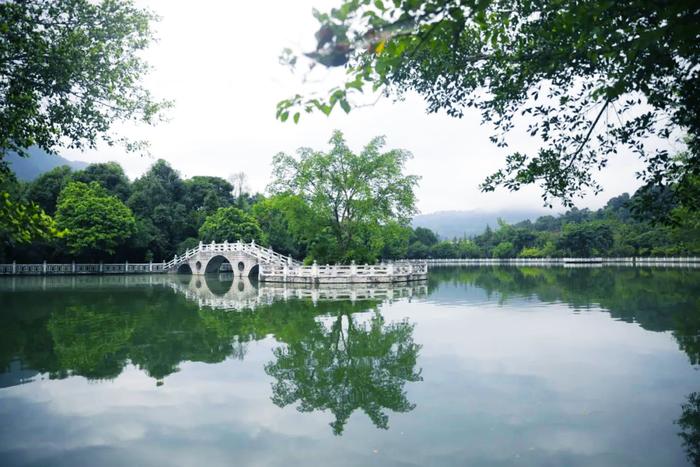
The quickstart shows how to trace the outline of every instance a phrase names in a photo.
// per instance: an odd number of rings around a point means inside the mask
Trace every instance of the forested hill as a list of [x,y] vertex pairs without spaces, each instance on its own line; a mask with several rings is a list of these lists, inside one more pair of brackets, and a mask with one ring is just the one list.
[[9,152],[5,160],[9,163],[10,167],[18,179],[24,181],[29,181],[33,180],[42,174],[60,166],[66,165],[75,170],[79,170],[85,168],[88,164],[84,162],[69,160],[59,155],[52,155],[37,147],[30,147],[27,151],[30,157],[20,157],[16,152]]
[[436,233],[440,238],[445,239],[461,238],[465,236],[470,237],[480,234],[489,226],[493,228],[497,226],[499,219],[511,224],[527,220],[534,220],[541,216],[548,215],[558,215],[559,213],[552,211],[545,211],[541,209],[513,209],[509,210],[488,211],[482,210],[458,211],[442,211],[415,216],[412,223],[413,227],[421,227],[429,229]]

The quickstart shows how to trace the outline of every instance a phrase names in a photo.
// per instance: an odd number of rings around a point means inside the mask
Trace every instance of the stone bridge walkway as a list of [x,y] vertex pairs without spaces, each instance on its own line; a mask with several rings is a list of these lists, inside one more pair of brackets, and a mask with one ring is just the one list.
[[294,267],[301,266],[300,262],[290,257],[279,254],[268,248],[258,245],[254,242],[248,243],[239,242],[231,243],[226,241],[222,243],[200,243],[196,248],[189,249],[180,256],[176,255],[173,259],[165,264],[163,269],[169,273],[184,272],[189,272],[196,275],[202,275],[208,273],[217,273],[224,262],[230,263],[232,271],[235,276],[247,277],[257,267],[262,264],[266,265]]

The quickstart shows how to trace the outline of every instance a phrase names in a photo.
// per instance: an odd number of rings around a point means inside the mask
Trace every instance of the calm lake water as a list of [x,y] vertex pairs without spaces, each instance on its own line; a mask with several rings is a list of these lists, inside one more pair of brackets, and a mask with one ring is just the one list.
[[627,268],[480,268],[434,268],[427,283],[390,289],[303,289],[262,287],[229,277],[149,276],[0,278],[0,465],[138,466],[313,466],[453,466],[686,466],[700,461],[700,270]]

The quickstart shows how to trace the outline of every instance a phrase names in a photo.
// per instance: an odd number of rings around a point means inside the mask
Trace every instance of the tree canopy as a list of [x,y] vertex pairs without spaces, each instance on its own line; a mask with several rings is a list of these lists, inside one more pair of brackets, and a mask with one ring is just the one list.
[[312,255],[320,260],[345,261],[374,261],[383,247],[380,240],[381,236],[373,233],[393,222],[407,224],[416,210],[414,189],[417,184],[418,176],[404,175],[404,164],[412,155],[404,150],[381,151],[385,143],[383,136],[374,138],[357,154],[353,153],[347,145],[341,132],[335,131],[329,142],[332,148],[327,152],[317,151],[310,148],[299,148],[297,158],[283,153],[277,154],[273,160],[273,180],[269,188],[272,193],[280,194],[289,193],[300,197],[306,202],[318,220],[316,241],[312,247]]
[[[112,131],[114,123],[125,121],[156,122],[170,103],[155,99],[141,83],[149,68],[141,53],[154,40],[150,25],[157,18],[150,12],[136,7],[131,0],[94,2],[87,0],[10,0],[0,2],[0,146],[0,182],[10,176],[4,157],[10,150],[26,156],[25,149],[35,145],[53,154],[59,147],[94,148],[101,139],[109,144],[123,143],[127,150],[135,150],[145,147],[146,142],[129,140]],[[54,231],[36,220],[43,218],[33,205],[24,205],[8,191],[1,191],[4,205],[1,219],[3,223],[34,226],[19,230],[3,229],[17,241],[54,235]]]
[[[501,221],[493,229],[488,227],[480,234],[470,237],[445,238],[424,227],[412,228],[405,220],[393,215],[379,220],[371,202],[360,207],[371,211],[368,217],[357,217],[358,221],[341,226],[352,236],[350,250],[341,250],[333,229],[331,210],[315,204],[308,192],[281,192],[265,196],[260,194],[233,196],[230,183],[220,177],[200,176],[184,179],[165,161],[159,160],[141,177],[131,183],[116,162],[73,172],[67,167],[60,167],[46,173],[30,183],[7,179],[1,188],[9,193],[0,212],[0,260],[34,263],[44,261],[65,262],[90,253],[86,250],[76,254],[60,238],[38,240],[32,237],[44,232],[45,237],[54,237],[63,232],[42,209],[52,213],[59,198],[69,184],[78,180],[93,180],[106,194],[118,198],[130,192],[127,202],[135,221],[131,234],[126,238],[121,237],[111,252],[99,248],[93,252],[96,260],[162,261],[197,245],[199,241],[253,239],[280,252],[308,262],[316,261],[330,263],[353,261],[364,262],[409,258],[546,257],[579,256],[683,256],[700,254],[700,214],[685,207],[671,204],[661,208],[674,221],[672,225],[656,224],[635,218],[632,214],[641,196],[649,195],[644,190],[611,198],[605,207],[598,210],[572,209],[558,216],[549,215],[512,224]],[[33,209],[30,222],[4,222],[3,209],[28,209]],[[122,229],[119,224],[103,225],[117,236]],[[216,215],[220,209],[236,208],[227,215]],[[334,185],[334,190],[353,185]],[[201,230],[207,220],[206,231]]]
[[[574,197],[585,189],[600,190],[594,175],[620,150],[634,151],[645,164],[639,176],[649,188],[676,183],[681,187],[700,174],[700,11],[693,0],[667,2],[583,0],[578,2],[531,0],[437,0],[419,1],[345,0],[328,13],[313,11],[321,26],[316,33],[317,49],[305,55],[315,64],[347,69],[345,82],[322,95],[296,95],[278,103],[277,118],[299,120],[301,113],[319,110],[327,114],[339,106],[348,113],[358,95],[370,88],[398,98],[415,91],[426,100],[428,112],[443,111],[460,118],[468,107],[480,110],[484,121],[494,127],[492,142],[505,147],[512,129],[526,129],[531,136],[539,138],[540,149],[532,155],[515,148],[506,158],[505,167],[488,177],[480,187],[487,192],[501,186],[514,190],[533,182],[541,185],[545,204],[556,198],[571,206]],[[682,160],[648,139],[677,140],[680,132],[685,134],[689,155]],[[671,193],[678,201],[697,211],[700,198],[679,188]],[[298,66],[298,58],[287,48],[282,57],[289,65]]]
[[121,201],[126,202],[131,192],[131,185],[121,166],[115,162],[108,162],[106,163],[99,163],[91,164],[84,169],[77,172],[72,176],[73,180],[82,182],[88,184],[92,182],[97,182],[110,193],[118,197]]
[[67,230],[65,241],[69,251],[73,254],[89,258],[94,260],[105,254],[113,254],[118,246],[132,235],[135,225],[135,219],[130,209],[115,196],[111,195],[95,181],[89,184],[79,182],[70,182],[59,196],[56,214],[56,222],[59,227]]
[[100,137],[111,144],[119,139],[109,131],[115,121],[136,120],[151,123],[168,103],[155,100],[140,83],[149,68],[140,54],[154,40],[150,24],[157,18],[151,12],[136,7],[132,1],[44,0],[25,1],[15,0],[0,3],[0,27],[3,39],[0,43],[0,65],[3,79],[0,83],[0,154],[12,149],[22,154],[23,149],[35,145],[50,152],[66,144],[71,147],[94,147]]
[[233,206],[220,208],[213,214],[206,218],[203,224],[199,230],[200,239],[206,242],[216,241],[221,242],[225,241],[234,242],[239,240],[245,242],[255,241],[259,243],[263,242],[264,236],[263,232],[253,216]]

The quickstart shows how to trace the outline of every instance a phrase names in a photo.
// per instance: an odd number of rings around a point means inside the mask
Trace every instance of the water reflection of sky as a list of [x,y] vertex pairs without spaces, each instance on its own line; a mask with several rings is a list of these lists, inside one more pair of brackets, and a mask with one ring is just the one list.
[[[130,365],[113,380],[95,382],[78,376],[60,380],[36,379],[31,383],[0,389],[0,419],[12,422],[0,424],[0,459],[3,465],[397,465],[504,465],[551,466],[687,465],[674,422],[687,395],[699,389],[700,377],[670,332],[646,331],[642,325],[613,319],[608,310],[594,307],[585,313],[573,313],[567,304],[520,297],[495,304],[472,284],[437,284],[428,297],[396,300],[378,307],[387,324],[407,319],[413,325],[413,340],[421,346],[418,362],[423,380],[405,385],[406,397],[416,408],[405,413],[389,413],[389,430],[377,429],[362,411],[353,412],[342,436],[334,436],[328,425],[334,418],[328,411],[298,412],[296,403],[280,408],[270,402],[272,378],[264,371],[279,344],[273,335],[247,344],[244,359],[230,358],[215,364],[185,362],[159,386],[140,369]],[[367,321],[372,312],[359,313],[357,322]]]

